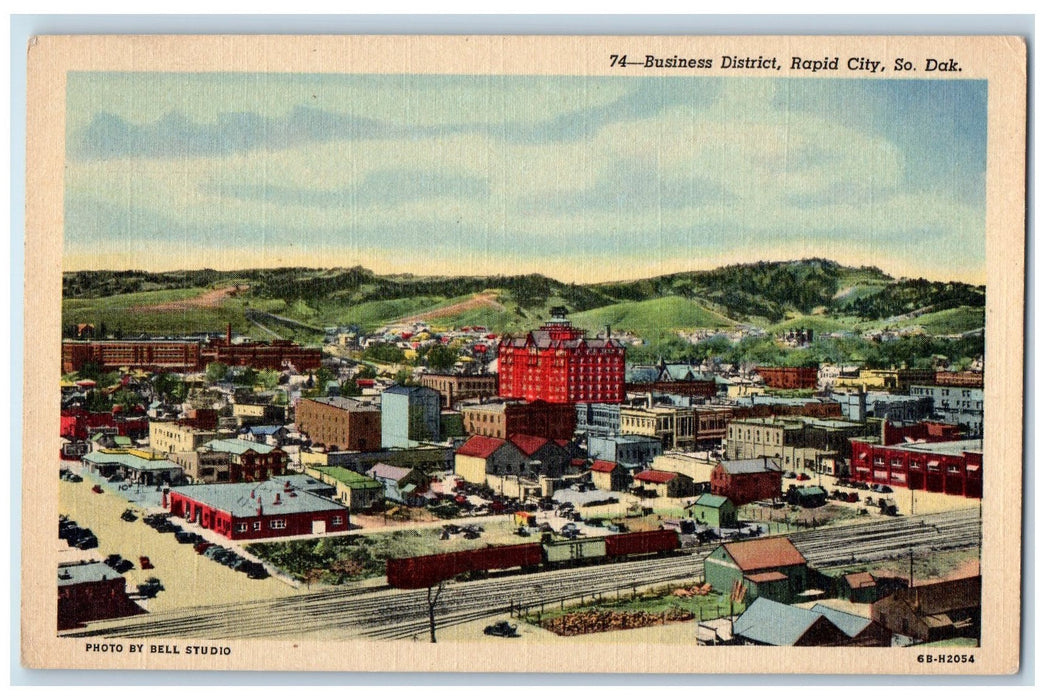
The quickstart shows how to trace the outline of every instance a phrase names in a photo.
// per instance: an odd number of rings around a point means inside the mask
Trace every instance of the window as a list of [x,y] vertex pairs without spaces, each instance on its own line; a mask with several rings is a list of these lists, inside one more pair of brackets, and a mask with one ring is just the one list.
[[269,525],[271,529],[276,530],[286,529],[286,519],[272,519]]
[[236,532],[239,533],[246,533],[248,528],[246,523],[238,523],[236,526]]
[[256,531],[260,531],[262,526],[262,525],[261,521],[254,521],[253,524],[253,530]]
[[332,526],[338,526],[342,524],[343,522],[342,516],[333,516],[331,522]]

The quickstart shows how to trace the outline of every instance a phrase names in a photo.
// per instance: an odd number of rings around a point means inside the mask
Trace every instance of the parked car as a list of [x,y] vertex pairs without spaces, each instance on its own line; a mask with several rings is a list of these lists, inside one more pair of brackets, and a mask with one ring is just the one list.
[[799,481],[807,481],[811,479],[811,478],[808,474],[802,473],[798,473],[796,477],[795,478]]
[[147,598],[153,598],[161,591],[165,590],[159,579],[155,577],[149,577],[144,583],[138,584],[137,589],[139,594]]
[[509,638],[518,637],[517,627],[506,621],[500,621],[484,628],[485,635]]
[[140,556],[139,559],[140,566],[142,570],[146,570],[155,568],[151,562],[148,556]]
[[785,478],[788,478],[792,479],[796,478],[796,473],[792,471],[785,471],[782,476]]
[[200,535],[182,530],[182,531],[175,532],[175,539],[182,544],[190,544],[194,545],[202,541],[203,539]]
[[124,510],[120,517],[120,518],[126,522],[134,522],[138,520],[138,516],[133,509],[128,508]]
[[101,486],[96,484],[92,487],[91,491],[97,494],[101,494],[104,493],[103,488],[102,490]]
[[262,564],[254,562],[248,562],[248,565],[245,570],[248,578],[255,579],[261,579],[268,578],[270,574]]
[[93,549],[98,547],[98,541],[95,535],[91,534],[86,534],[72,543],[72,546],[82,550]]

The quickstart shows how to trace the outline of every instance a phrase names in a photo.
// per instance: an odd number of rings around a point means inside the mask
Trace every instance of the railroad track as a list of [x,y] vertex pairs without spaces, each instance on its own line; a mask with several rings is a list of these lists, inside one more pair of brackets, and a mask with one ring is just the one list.
[[[379,639],[407,638],[428,634],[428,610],[425,590],[405,591],[390,589],[333,589],[231,605],[200,606],[133,618],[98,623],[65,636],[138,638],[145,637],[183,637],[195,639],[300,638],[318,634],[327,639],[353,639],[361,636]],[[702,545],[677,556],[525,574],[495,576],[477,581],[448,583],[436,607],[437,626],[444,627],[515,610],[561,605],[567,601],[612,596],[616,593],[674,581],[693,581],[703,577],[703,559],[717,544]],[[979,542],[980,524],[977,508],[923,516],[912,516],[798,532],[788,535],[814,568],[877,561],[907,554],[973,546]]]

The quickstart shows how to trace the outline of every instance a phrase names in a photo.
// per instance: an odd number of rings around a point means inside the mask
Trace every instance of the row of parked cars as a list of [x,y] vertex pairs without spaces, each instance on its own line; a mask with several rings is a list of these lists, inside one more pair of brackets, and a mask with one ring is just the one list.
[[245,559],[233,551],[210,542],[197,533],[191,532],[172,522],[168,513],[154,513],[146,516],[142,519],[144,523],[159,532],[173,534],[178,543],[192,545],[197,553],[237,571],[246,573],[250,578],[259,579],[267,578],[269,574],[262,564]]
[[65,540],[68,545],[83,550],[93,549],[98,547],[98,540],[94,533],[88,528],[79,526],[75,521],[62,514],[59,518],[59,538]]
[[268,577],[269,573],[262,564],[244,558],[232,550],[206,541],[202,541],[194,545],[196,553],[239,572],[247,573],[248,578],[257,579],[263,579]]

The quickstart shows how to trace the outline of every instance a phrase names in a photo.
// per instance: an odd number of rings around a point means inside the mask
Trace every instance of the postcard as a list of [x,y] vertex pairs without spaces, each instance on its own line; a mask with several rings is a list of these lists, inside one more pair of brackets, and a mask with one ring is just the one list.
[[1020,661],[1026,50],[1021,38],[997,36],[38,36],[29,45],[21,658],[27,668],[442,672],[1014,674]]

